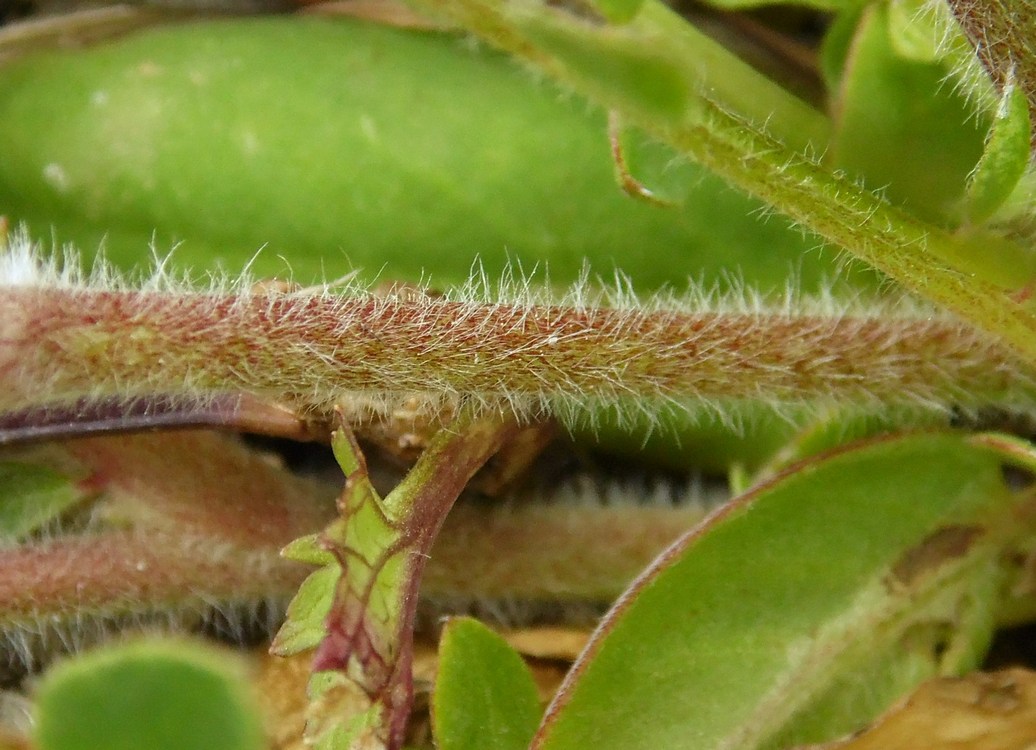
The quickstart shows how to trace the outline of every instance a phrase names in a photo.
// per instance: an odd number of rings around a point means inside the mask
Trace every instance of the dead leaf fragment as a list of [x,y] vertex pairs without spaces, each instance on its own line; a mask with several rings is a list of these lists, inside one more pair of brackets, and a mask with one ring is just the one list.
[[[270,750],[305,750],[309,747],[303,737],[306,724],[313,711],[306,694],[312,666],[313,652],[308,651],[288,657],[279,657],[266,653],[257,654],[258,665],[256,688],[265,719]],[[538,688],[541,702],[545,705],[552,698],[574,658],[589,638],[589,630],[545,627],[515,630],[501,634],[525,657]],[[413,673],[415,685],[415,703],[407,733],[407,747],[431,747],[428,713],[428,698],[432,691],[438,668],[437,643],[420,636],[415,642]]]
[[928,750],[1036,750],[1036,672],[1018,668],[990,673],[974,673],[961,678],[938,678],[924,683],[909,697],[893,708],[868,729],[854,738],[820,746],[813,746],[812,750],[916,750],[922,747]]
[[263,653],[259,658],[259,669],[256,687],[265,718],[267,732],[272,750],[304,750],[303,738],[308,704],[307,691],[313,653],[306,652],[288,657],[277,657]]
[[521,629],[500,633],[510,645],[525,657],[572,662],[583,649],[590,637],[590,632],[584,629],[553,627],[538,627]]

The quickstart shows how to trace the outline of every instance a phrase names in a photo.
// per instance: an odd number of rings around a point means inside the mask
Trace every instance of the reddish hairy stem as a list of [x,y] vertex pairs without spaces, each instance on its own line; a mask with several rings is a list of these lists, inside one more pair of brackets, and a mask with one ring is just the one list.
[[61,617],[113,616],[144,611],[175,611],[212,605],[219,602],[255,602],[292,593],[307,573],[305,566],[280,559],[276,549],[250,550],[236,548],[209,537],[172,535],[152,532],[114,531],[62,539],[43,545],[0,550],[0,599],[3,603],[0,630],[19,625],[46,626]]
[[[234,440],[214,433],[181,432],[139,436],[92,438],[53,446],[46,458],[78,475],[100,495],[107,516],[132,525],[132,529],[106,529],[77,536],[66,536],[0,552],[0,638],[17,647],[21,633],[45,637],[51,627],[59,634],[81,630],[85,624],[154,616],[192,619],[206,612],[287,599],[307,575],[308,567],[284,560],[277,554],[283,544],[326,523],[331,514],[330,491],[295,477]],[[413,513],[403,521],[412,578],[406,597],[404,628],[412,623],[419,569],[427,563],[422,591],[434,599],[540,598],[609,599],[666,544],[702,513],[701,508],[639,508],[557,503],[546,506],[521,503],[503,510],[469,505],[450,515],[430,557],[427,553],[437,525],[465,478],[512,428],[503,426],[498,432],[456,436],[415,495]],[[590,556],[578,541],[587,537],[607,540],[606,546]]]
[[69,442],[62,448],[91,472],[93,485],[104,490],[104,501],[109,513],[144,528],[174,535],[211,537],[215,544],[229,544],[247,551],[268,551],[276,553],[291,540],[320,528],[332,516],[331,492],[318,483],[297,477],[233,438],[207,431],[185,431],[128,437],[102,437]]
[[451,512],[433,548],[423,580],[423,590],[427,595],[451,600],[492,599],[542,601],[576,600],[609,602],[619,595],[640,571],[658,555],[667,545],[703,518],[707,510],[698,503],[665,507],[636,505],[633,498],[627,505],[610,506],[585,503],[522,503],[496,508],[457,506]]
[[1001,345],[954,319],[928,316],[792,315],[785,312],[654,311],[460,302],[430,298],[186,294],[15,287],[4,289],[0,304],[0,408],[8,410],[88,398],[136,398],[159,392],[193,398],[228,391],[241,391],[288,402],[305,411],[325,412],[346,393],[398,394],[417,391],[508,405],[527,415],[625,403],[710,403],[716,399],[748,399],[778,402],[831,399],[859,405],[892,404],[1031,407],[1036,404],[1035,372]]

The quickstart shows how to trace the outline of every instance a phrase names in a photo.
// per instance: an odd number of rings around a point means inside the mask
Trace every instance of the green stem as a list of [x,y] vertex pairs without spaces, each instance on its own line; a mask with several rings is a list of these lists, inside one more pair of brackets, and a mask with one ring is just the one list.
[[684,70],[693,71],[695,83],[703,95],[751,121],[755,127],[763,129],[790,149],[807,153],[822,153],[831,138],[831,122],[826,116],[753,68],[721,45],[684,20],[681,16],[659,0],[646,0],[630,25],[631,29],[647,38],[660,37],[672,44],[673,60],[678,60]]
[[734,99],[724,102],[709,91],[713,81],[702,77],[701,64],[688,64],[689,48],[676,20],[656,21],[650,8],[640,26],[653,32],[651,36],[591,25],[552,10],[489,0],[424,0],[490,42],[530,62],[565,85],[585,95],[724,177],[732,184],[761,199],[827,241],[888,274],[906,288],[944,306],[1005,341],[1031,361],[1036,361],[1036,312],[1024,302],[1036,274],[1036,256],[1007,239],[990,234],[954,235],[939,227],[922,222],[841,175],[831,172],[754,125],[755,111],[730,112]]

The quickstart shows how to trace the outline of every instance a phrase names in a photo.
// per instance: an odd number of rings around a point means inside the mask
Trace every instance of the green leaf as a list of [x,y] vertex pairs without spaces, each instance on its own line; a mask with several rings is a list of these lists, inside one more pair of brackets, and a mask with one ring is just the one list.
[[[148,264],[152,236],[160,254],[181,240],[170,267],[238,271],[258,252],[250,271],[257,276],[284,275],[289,267],[303,284],[361,267],[383,279],[430,280],[434,286],[464,282],[476,257],[495,281],[509,261],[520,260],[526,269],[548,263],[552,282],[563,284],[578,279],[586,261],[605,277],[619,267],[642,289],[684,285],[689,275],[722,282],[726,269],[737,266],[748,284],[783,288],[789,267],[795,266],[805,289],[821,287],[838,262],[811,251],[816,243],[782,220],[760,218],[760,206],[697,166],[686,210],[671,211],[632,200],[614,186],[604,115],[535,81],[508,60],[444,34],[418,33],[345,19],[268,17],[166,26],[84,50],[43,54],[0,67],[0,210],[15,224],[23,220],[60,242],[74,241],[90,256],[103,238],[109,259],[127,268]],[[634,44],[617,44],[615,62],[572,51],[586,65],[612,65],[630,87],[666,109],[681,106],[680,74]],[[642,92],[641,74],[659,69],[662,83]]]
[[889,409],[879,412],[865,412],[835,408],[804,421],[805,426],[770,455],[770,460],[756,473],[756,479],[772,476],[794,464],[849,443],[903,430],[905,425],[910,425],[912,429],[929,429],[936,430],[947,426],[946,416],[938,413],[924,414],[907,409]]
[[[726,10],[740,10],[770,6],[779,5],[778,0],[707,0],[708,5]],[[796,5],[827,11],[840,11],[855,6],[859,0],[804,0]]]
[[831,90],[838,89],[846,67],[850,50],[863,8],[851,8],[836,14],[828,27],[821,44],[818,56],[818,65],[826,86]]
[[628,22],[634,18],[644,4],[644,0],[592,0],[593,7],[599,11],[607,20],[613,23],[620,24]]
[[593,427],[573,429],[573,434],[579,441],[605,453],[621,456],[636,456],[639,462],[682,472],[690,468],[723,475],[735,462],[753,470],[767,461],[796,434],[801,425],[809,421],[812,410],[789,408],[779,412],[763,405],[737,406],[737,425],[733,427],[709,414],[694,413],[663,415],[662,419],[654,419],[649,415],[634,415],[621,423],[612,412],[603,413]]
[[945,5],[928,3],[923,0],[889,0],[888,5],[888,30],[891,46],[899,57],[917,62],[935,62],[939,60],[945,47],[941,38],[946,34],[946,22],[938,13],[946,13]]
[[0,542],[15,541],[36,530],[69,509],[84,498],[85,494],[67,476],[46,467],[29,463],[7,461],[0,463]]
[[443,631],[439,651],[439,665],[432,705],[433,729],[438,750],[526,750],[542,715],[536,685],[528,668],[518,654],[498,635],[476,620],[469,618],[450,619]]
[[981,223],[991,217],[1011,195],[1028,166],[1030,154],[1030,117],[1028,105],[1024,92],[1013,85],[1008,85],[1005,89],[988,136],[983,154],[971,175],[967,188],[964,211],[968,221],[975,224]]
[[569,20],[560,15],[537,13],[513,15],[512,22],[542,48],[559,59],[578,76],[584,76],[607,88],[606,97],[629,101],[633,107],[643,108],[666,120],[676,120],[684,115],[690,102],[690,79],[673,61],[671,56],[658,51],[660,40],[615,29]]
[[328,564],[309,575],[301,585],[289,604],[284,622],[270,647],[271,653],[282,656],[292,655],[316,647],[326,636],[325,620],[330,610],[336,586],[341,574],[341,568],[336,564]]
[[90,653],[59,665],[45,675],[38,692],[34,747],[45,750],[179,750],[210,748],[225,750],[259,750],[266,746],[257,704],[238,660],[222,652],[193,643],[165,640],[124,645]]
[[940,224],[955,216],[969,175],[981,155],[989,120],[984,116],[976,116],[964,96],[945,83],[950,68],[938,62],[919,62],[898,55],[889,36],[889,10],[883,5],[873,5],[863,14],[851,46],[835,103],[836,133],[831,149],[831,164],[863,178],[869,187],[883,190],[890,199],[902,204],[912,212]]
[[933,674],[952,673],[975,666],[992,633],[992,610],[1003,575],[996,563],[1011,532],[1013,499],[1001,476],[1001,455],[976,441],[950,434],[924,434],[863,443],[806,463],[748,492],[678,541],[653,564],[607,616],[552,705],[532,747],[542,750],[666,748],[747,750],[822,740],[857,728],[918,681]]
[[413,625],[421,573],[442,520],[469,479],[518,429],[516,423],[491,417],[475,418],[466,412],[435,434],[423,454],[399,484],[383,500],[369,481],[365,460],[353,435],[344,427],[332,435],[333,451],[345,475],[345,486],[338,500],[339,517],[320,534],[297,540],[284,551],[293,558],[325,566],[309,577],[289,607],[288,616],[274,643],[273,652],[285,654],[316,646],[308,694],[310,706],[305,733],[308,744],[327,750],[368,747],[400,748],[411,706],[412,682]]
[[281,556],[287,559],[314,565],[326,565],[334,562],[334,556],[320,545],[321,534],[312,534],[293,540],[281,550]]
[[271,652],[284,656],[315,647],[317,652],[308,691],[310,703],[322,708],[312,712],[306,726],[306,740],[318,749],[343,750],[398,733],[398,729],[384,729],[404,721],[408,691],[396,688],[396,682],[408,686],[411,675],[395,668],[394,660],[409,647],[399,647],[400,622],[407,582],[413,574],[403,555],[393,549],[403,538],[394,518],[386,514],[383,500],[370,484],[364,459],[351,433],[339,429],[332,437],[333,453],[347,479],[339,503],[340,516],[319,534],[296,539],[281,552],[291,559],[323,566],[306,579],[288,607],[287,616],[272,645]]

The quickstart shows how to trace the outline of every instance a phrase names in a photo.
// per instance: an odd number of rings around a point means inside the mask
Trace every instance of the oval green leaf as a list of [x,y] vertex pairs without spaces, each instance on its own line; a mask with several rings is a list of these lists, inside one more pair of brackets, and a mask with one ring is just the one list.
[[542,715],[535,683],[527,666],[505,640],[473,618],[454,618],[444,628],[440,642],[438,671],[432,705],[434,736],[438,750],[526,750]]
[[46,675],[37,694],[35,748],[43,750],[177,750],[218,748],[222,750],[259,750],[266,745],[257,703],[249,688],[239,662],[229,655],[194,643],[166,640],[142,642],[95,651],[59,665]]
[[890,199],[926,219],[942,224],[955,215],[970,173],[982,153],[984,136],[990,121],[984,116],[976,116],[964,95],[945,82],[950,70],[948,63],[910,60],[898,54],[889,36],[889,11],[884,5],[873,5],[864,11],[848,51],[835,102],[836,132],[830,155],[831,165],[863,178],[869,187],[883,190]]
[[[696,166],[685,210],[674,211],[633,200],[615,186],[604,115],[539,83],[507,60],[446,35],[406,31],[350,20],[272,17],[178,25],[150,30],[90,49],[41,54],[0,68],[0,212],[62,242],[74,241],[89,255],[104,238],[109,258],[123,266],[148,265],[152,237],[160,255],[182,240],[170,266],[238,271],[262,248],[251,269],[255,276],[283,276],[289,266],[300,283],[336,277],[357,266],[384,279],[430,280],[435,286],[464,282],[478,257],[492,281],[515,259],[528,270],[547,263],[553,283],[577,280],[586,263],[607,277],[619,267],[642,289],[684,285],[688,276],[720,281],[735,267],[750,286],[782,289],[793,265],[804,290],[820,288],[837,267],[837,258],[812,251],[816,243],[776,217],[762,219],[761,203],[746,198]],[[687,86],[675,72],[630,42],[615,55],[617,84],[664,107],[681,108]],[[581,65],[599,65],[601,58],[585,53]]]
[[759,486],[713,515],[666,551],[616,604],[562,686],[532,746],[538,750],[596,749],[743,750],[786,746],[832,738],[861,725],[922,678],[972,667],[991,638],[993,609],[1002,575],[995,562],[1009,532],[1012,497],[1001,476],[1001,455],[962,436],[926,434],[862,443],[804,463]]

